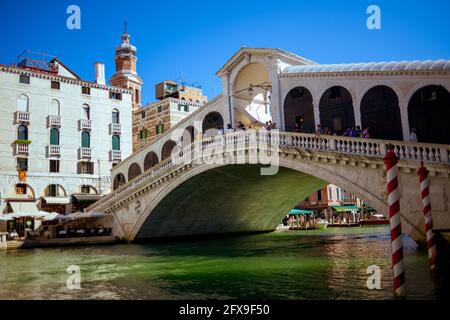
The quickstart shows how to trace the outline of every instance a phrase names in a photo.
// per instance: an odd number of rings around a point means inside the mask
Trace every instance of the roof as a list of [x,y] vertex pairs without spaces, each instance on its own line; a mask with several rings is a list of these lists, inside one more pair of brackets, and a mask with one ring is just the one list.
[[271,55],[275,55],[283,58],[292,64],[316,64],[312,61],[299,56],[281,49],[273,48],[253,48],[243,47],[235,53],[216,73],[217,76],[220,76],[230,69],[232,68],[244,58],[245,54],[266,55],[270,56]]
[[379,71],[402,71],[406,70],[410,71],[425,70],[450,70],[450,60],[442,60],[410,61],[374,62],[362,63],[332,64],[299,65],[295,66],[289,66],[282,72],[286,74],[309,73],[320,73],[343,72]]
[[289,215],[309,215],[314,214],[314,211],[312,210],[295,209],[292,209],[289,213]]

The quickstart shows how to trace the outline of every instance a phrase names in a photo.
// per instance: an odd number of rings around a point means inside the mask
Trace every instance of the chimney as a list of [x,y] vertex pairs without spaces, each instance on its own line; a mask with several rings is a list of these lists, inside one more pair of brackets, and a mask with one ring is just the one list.
[[98,62],[94,64],[95,70],[95,81],[97,84],[104,85],[106,84],[105,77],[105,66],[103,63],[99,62]]

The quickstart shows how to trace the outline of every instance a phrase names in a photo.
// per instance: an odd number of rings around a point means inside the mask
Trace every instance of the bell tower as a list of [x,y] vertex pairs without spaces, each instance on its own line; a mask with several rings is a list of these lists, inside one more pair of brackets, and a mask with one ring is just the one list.
[[116,72],[110,80],[111,85],[131,90],[133,92],[132,97],[132,107],[133,111],[139,109],[141,105],[141,90],[143,82],[137,73],[137,58],[136,53],[138,49],[130,43],[130,36],[127,31],[127,24],[125,21],[124,26],[124,31],[121,37],[121,44],[115,47],[115,58]]

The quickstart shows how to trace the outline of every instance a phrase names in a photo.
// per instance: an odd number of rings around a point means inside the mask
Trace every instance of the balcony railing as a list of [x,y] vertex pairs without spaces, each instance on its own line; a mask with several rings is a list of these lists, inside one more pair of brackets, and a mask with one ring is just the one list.
[[110,161],[121,161],[121,151],[115,150],[111,150],[110,153]]
[[92,121],[90,120],[81,119],[80,121],[79,119],[79,130],[91,130],[92,125]]
[[22,143],[18,142],[16,142],[16,154],[26,154],[26,156],[29,152],[29,144]]
[[110,134],[114,135],[115,134],[119,134],[120,136],[121,132],[121,124],[117,123],[112,123],[109,125],[110,133]]
[[61,126],[61,117],[59,116],[49,115],[48,118],[48,125],[49,127],[56,126],[58,127]]
[[30,121],[30,113],[28,112],[16,111],[15,114],[15,122],[18,123],[29,123]]
[[78,151],[79,157],[79,159],[90,159],[91,157],[91,152],[92,154],[91,150],[93,149],[89,148],[79,148],[79,153]]
[[47,145],[47,153],[48,157],[60,156],[61,152],[60,154],[61,149],[60,146],[53,145],[49,145],[48,147]]

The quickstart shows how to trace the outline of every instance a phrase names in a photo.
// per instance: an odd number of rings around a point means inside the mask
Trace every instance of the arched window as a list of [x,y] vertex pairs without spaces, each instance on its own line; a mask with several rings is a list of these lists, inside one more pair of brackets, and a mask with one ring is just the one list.
[[59,130],[55,128],[52,128],[50,131],[50,145],[53,145],[58,146],[60,142],[59,139],[60,139]]
[[82,109],[82,119],[85,120],[90,120],[90,109],[89,105],[85,104],[83,104]]
[[19,125],[18,129],[18,133],[17,138],[19,140],[28,140],[28,131],[27,127],[23,125]]
[[81,136],[81,141],[82,139],[81,143],[82,148],[90,148],[90,134],[87,132],[83,132]]
[[113,184],[113,190],[119,189],[118,188],[126,183],[126,179],[124,175],[121,173],[120,173],[115,176]]
[[156,127],[156,133],[158,134],[160,134],[164,133],[164,124],[160,121]]
[[119,112],[117,109],[113,109],[112,114],[112,123],[117,124],[119,124],[120,123]]
[[27,96],[23,94],[21,95],[20,95],[17,101],[17,111],[24,112],[28,112],[29,110],[29,100]]
[[117,151],[121,150],[120,149],[120,136],[116,135],[112,136],[112,150]]
[[49,114],[53,116],[60,116],[60,104],[58,100],[55,99],[51,101],[50,105]]

